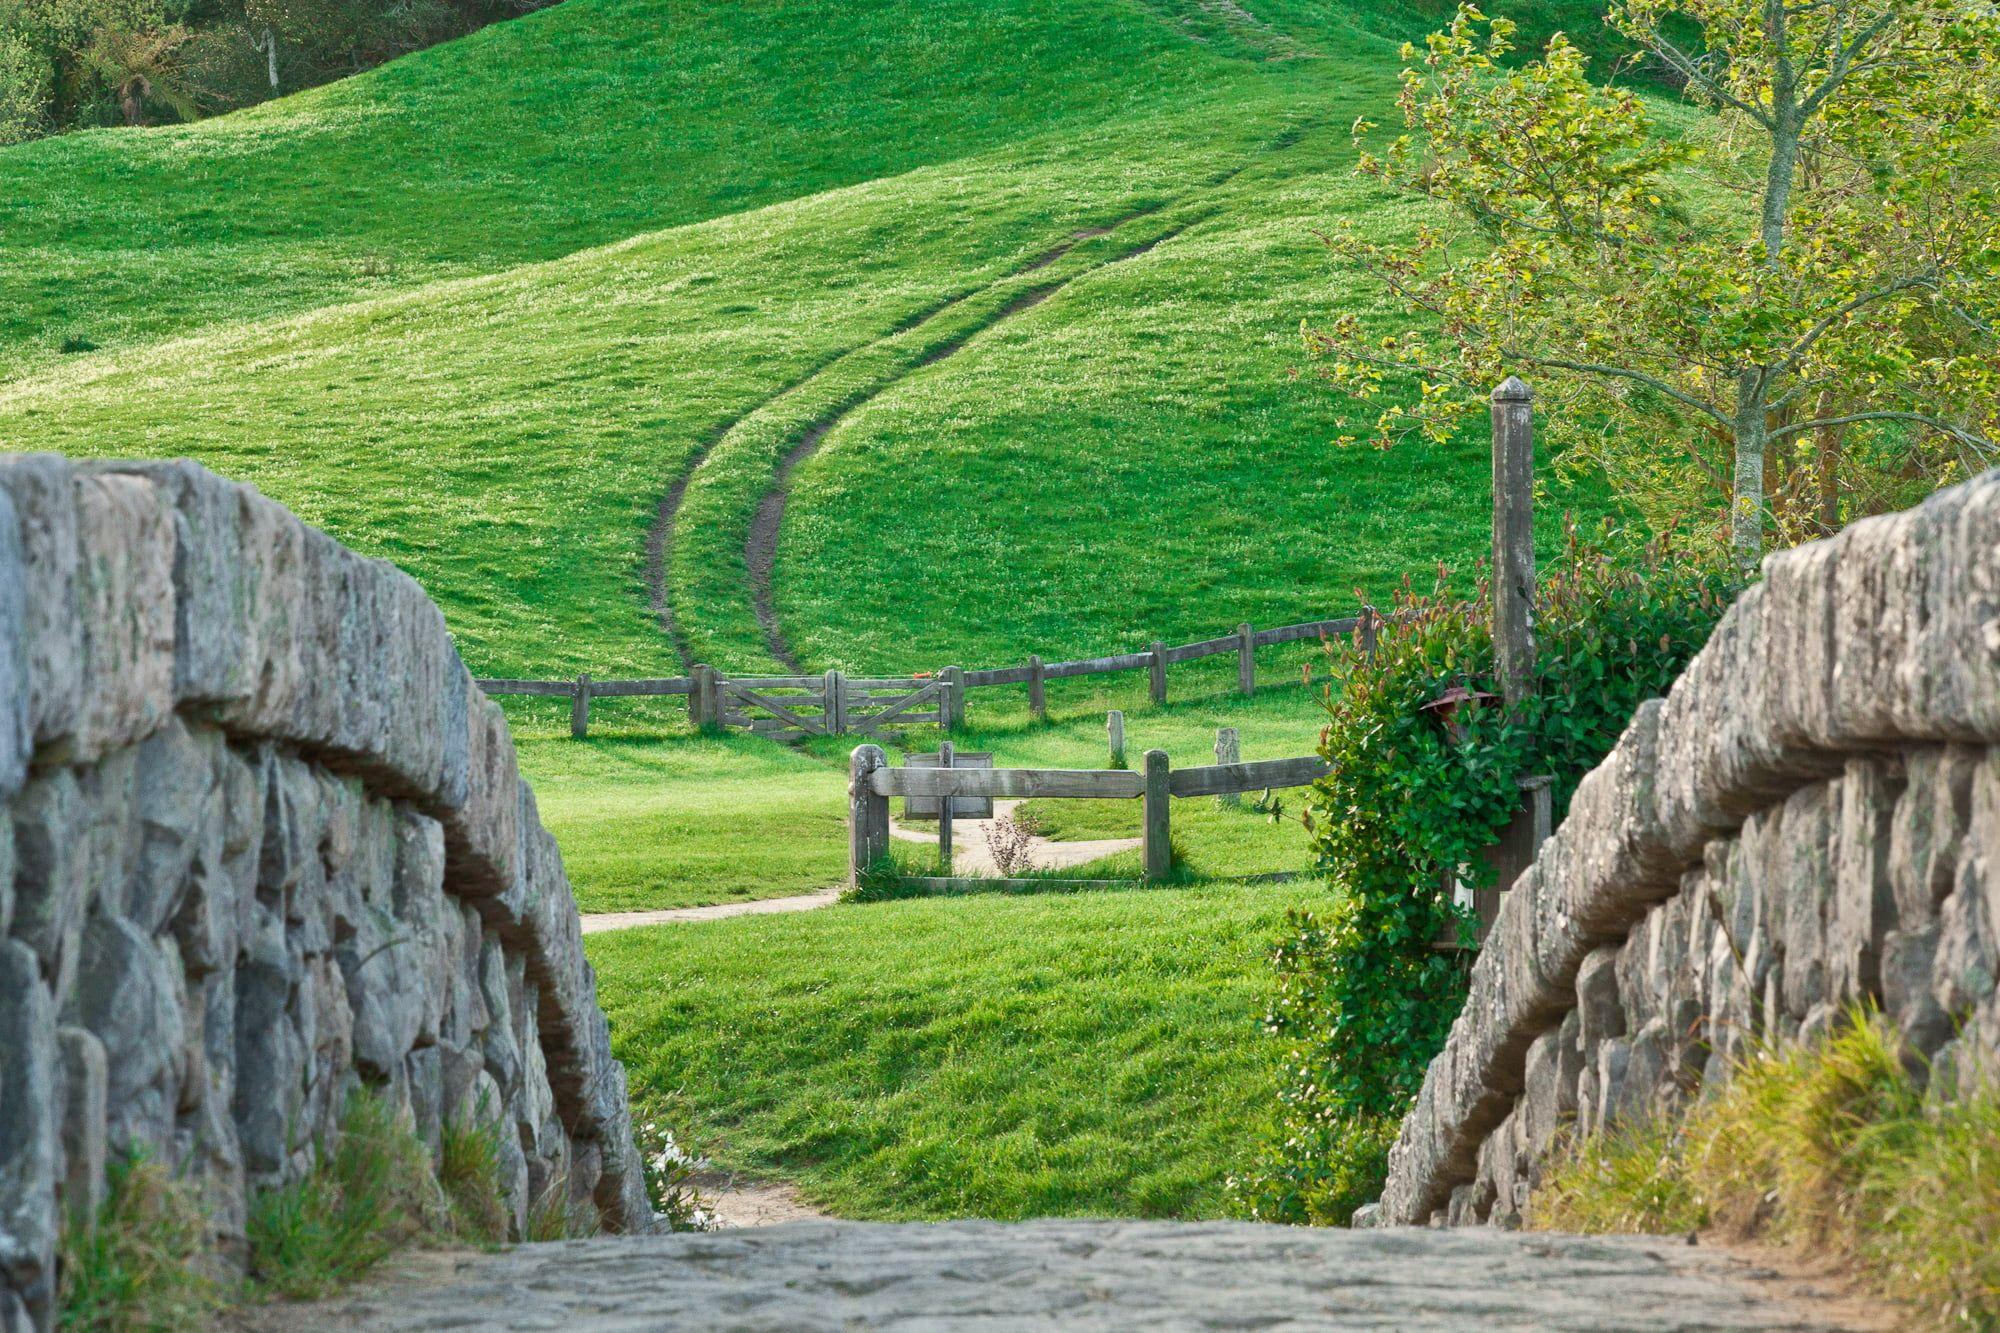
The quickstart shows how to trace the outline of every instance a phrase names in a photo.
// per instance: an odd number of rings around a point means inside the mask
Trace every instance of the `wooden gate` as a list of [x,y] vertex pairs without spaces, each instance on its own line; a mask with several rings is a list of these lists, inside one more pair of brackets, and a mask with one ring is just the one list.
[[843,732],[880,735],[885,728],[930,725],[948,727],[950,720],[950,687],[944,679],[933,679],[912,690],[912,680],[844,680],[840,720]]
[[719,705],[719,725],[746,730],[775,740],[796,741],[819,735],[839,734],[838,689],[821,677],[783,677],[732,679],[717,676],[714,683]]
[[893,729],[927,725],[949,728],[956,722],[961,687],[952,675],[931,679],[850,679],[836,670],[821,676],[727,678],[704,667],[697,667],[690,690],[690,711],[696,725],[738,729],[786,742],[822,735],[864,734],[878,737]]

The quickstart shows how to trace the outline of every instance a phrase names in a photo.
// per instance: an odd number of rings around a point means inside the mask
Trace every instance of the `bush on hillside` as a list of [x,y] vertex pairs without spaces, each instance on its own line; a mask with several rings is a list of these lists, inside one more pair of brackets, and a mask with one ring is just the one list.
[[1540,584],[1537,600],[1538,691],[1520,707],[1461,706],[1450,730],[1423,707],[1453,688],[1496,690],[1486,587],[1465,599],[1447,591],[1445,570],[1428,594],[1404,587],[1373,656],[1347,651],[1335,656],[1320,753],[1333,768],[1306,800],[1317,867],[1335,896],[1324,910],[1295,910],[1273,957],[1277,988],[1264,1025],[1284,1046],[1277,1132],[1255,1175],[1242,1186],[1250,1212],[1271,1219],[1340,1225],[1379,1191],[1388,1143],[1463,1002],[1469,953],[1434,947],[1440,939],[1471,943],[1472,914],[1454,903],[1448,881],[1482,887],[1492,874],[1480,858],[1519,808],[1518,778],[1550,774],[1559,820],[1579,779],[1609,751],[1641,701],[1662,694],[1705,640],[1732,593],[1726,573],[1680,555],[1666,538],[1641,546],[1610,529],[1590,543],[1570,532],[1562,558]]

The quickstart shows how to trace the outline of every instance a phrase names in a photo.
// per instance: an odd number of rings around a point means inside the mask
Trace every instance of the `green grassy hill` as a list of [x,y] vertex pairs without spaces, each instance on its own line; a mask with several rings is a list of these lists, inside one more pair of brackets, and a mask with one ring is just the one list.
[[[1392,93],[1392,49],[1323,6],[1274,5],[1288,26],[1230,7],[1090,3],[733,5],[579,0],[311,93],[189,128],[71,136],[0,154],[7,209],[16,359],[44,364],[51,329],[130,346],[46,363],[0,388],[0,443],[87,453],[186,453],[258,485],[359,548],[398,560],[440,599],[475,670],[496,674],[661,672],[684,664],[653,606],[664,602],[686,657],[750,671],[784,658],[885,670],[1079,651],[1320,615],[1439,557],[1461,563],[1479,547],[1483,471],[1474,452],[1337,453],[1326,401],[1289,380],[1300,316],[1365,298],[1328,275],[1310,231],[1336,212],[1403,221],[1349,178],[1345,125]],[[752,525],[789,451],[826,424],[821,453],[801,467],[771,554],[770,627],[758,625]],[[674,505],[650,570],[647,542],[668,497]]]

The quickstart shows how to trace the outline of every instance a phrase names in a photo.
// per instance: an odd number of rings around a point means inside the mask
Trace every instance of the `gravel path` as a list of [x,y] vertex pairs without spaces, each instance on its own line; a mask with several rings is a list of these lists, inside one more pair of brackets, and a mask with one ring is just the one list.
[[[992,856],[987,834],[994,823],[1011,815],[1022,802],[1018,800],[995,800],[993,820],[962,818],[954,819],[953,842],[953,871],[960,876],[998,876],[1000,871]],[[1059,841],[1037,836],[1030,839],[1026,867],[1045,870],[1081,865],[1142,846],[1140,838]],[[934,849],[938,838],[935,822],[912,827],[892,819],[890,833],[897,840],[930,844]]]
[[933,1225],[805,1222],[703,1235],[613,1238],[524,1246],[503,1254],[414,1255],[384,1281],[334,1302],[258,1310],[247,1326],[265,1330],[488,1328],[582,1333],[586,1330],[1107,1329],[1687,1330],[1888,1328],[1879,1313],[1804,1287],[1720,1250],[1659,1238],[1575,1238],[1474,1229],[1349,1231],[1249,1224],[1052,1220],[1026,1223],[958,1222]]

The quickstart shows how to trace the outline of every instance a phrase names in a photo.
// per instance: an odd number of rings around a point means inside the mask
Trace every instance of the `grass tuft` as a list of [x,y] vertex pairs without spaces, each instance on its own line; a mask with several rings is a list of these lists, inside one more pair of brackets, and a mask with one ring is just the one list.
[[1535,1193],[1529,1221],[1540,1228],[1592,1231],[1673,1232],[1709,1228],[1733,1237],[1764,1239],[1806,1254],[1842,1261],[1884,1296],[1906,1302],[1940,1323],[2000,1327],[2000,1170],[2000,1085],[1974,1081],[1958,1096],[1927,1095],[1891,1026],[1875,1011],[1856,1011],[1835,1035],[1816,1045],[1769,1046],[1749,1054],[1716,1093],[1680,1118],[1617,1131],[1574,1145],[1556,1160]]
[[424,1235],[442,1202],[424,1149],[394,1106],[377,1094],[363,1089],[350,1097],[335,1150],[323,1156],[298,1184],[263,1194],[253,1203],[248,1222],[252,1277],[268,1293],[296,1299],[318,1298],[362,1276],[399,1247]]
[[140,1154],[111,1162],[107,1168],[107,1196],[95,1217],[71,1219],[61,1237],[58,1324],[66,1330],[193,1329],[207,1327],[227,1295],[209,1263],[209,1223],[193,1185],[173,1178],[162,1165]]

